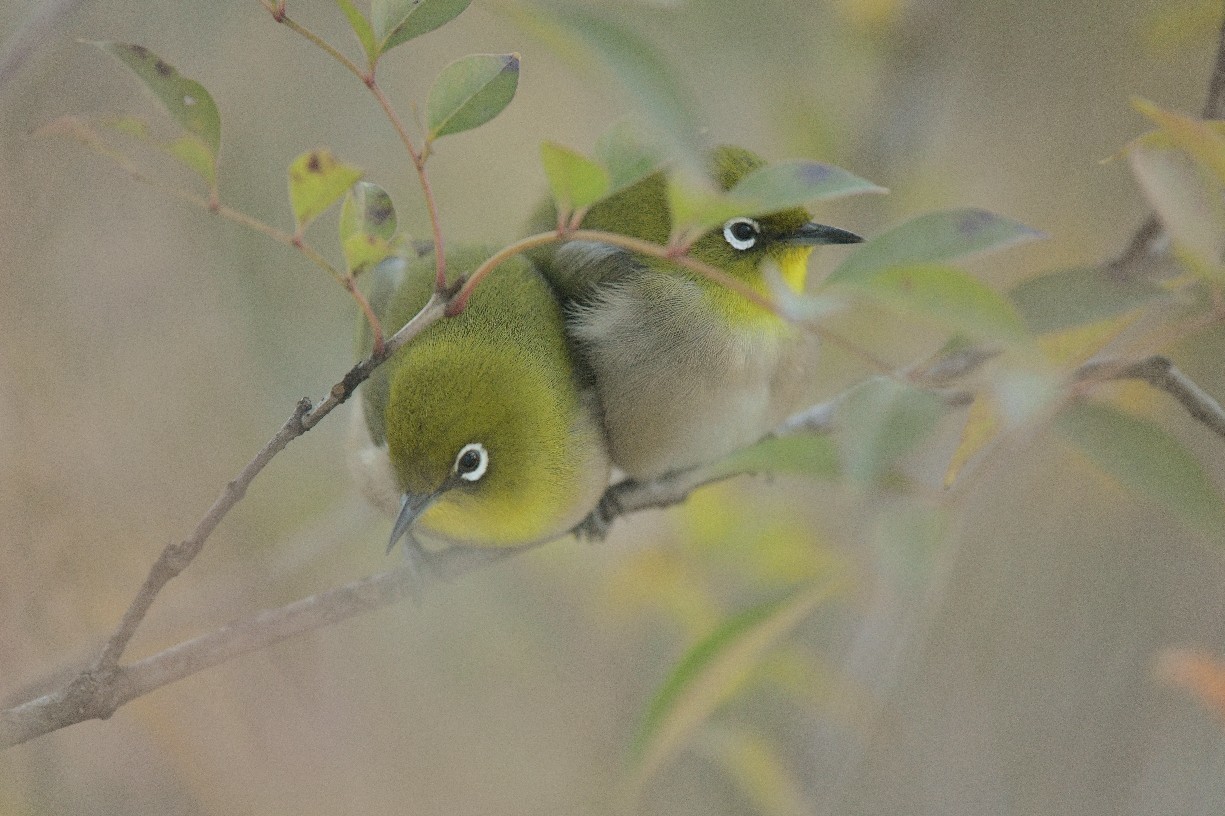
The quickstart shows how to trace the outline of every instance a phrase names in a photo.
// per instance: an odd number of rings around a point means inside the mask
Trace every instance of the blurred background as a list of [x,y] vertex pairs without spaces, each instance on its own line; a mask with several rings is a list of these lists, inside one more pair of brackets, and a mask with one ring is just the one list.
[[[798,479],[741,479],[697,493],[685,506],[622,520],[600,546],[563,541],[427,595],[215,667],[128,704],[109,721],[79,724],[0,754],[0,814],[257,814],[572,814],[616,812],[632,775],[631,746],[656,693],[689,648],[740,612],[834,572],[854,578],[744,672],[739,684],[642,783],[635,807],[648,814],[1212,814],[1225,812],[1225,743],[1219,718],[1155,670],[1167,648],[1219,651],[1225,639],[1225,557],[1042,431],[975,476],[942,515],[940,485],[963,416],[950,413],[945,434],[911,458],[906,491]],[[121,65],[76,38],[143,43],[211,91],[222,111],[222,200],[286,230],[291,228],[284,169],[299,152],[326,145],[392,193],[404,225],[427,234],[414,174],[376,104],[352,77],[249,0],[188,5],[92,0],[62,19],[0,96],[0,689],[7,705],[91,657],[119,618],[161,547],[187,534],[224,484],[277,429],[300,396],[321,396],[352,362],[355,310],[342,289],[292,251],[140,184],[74,141],[32,134],[63,113],[137,114],[174,133],[161,109]],[[1123,162],[1101,163],[1147,127],[1127,103],[1134,94],[1191,114],[1203,107],[1221,8],[1200,0],[982,0],[809,0],[623,2],[597,7],[655,44],[695,106],[709,141],[743,143],[770,157],[828,160],[891,189],[891,195],[823,204],[818,219],[870,235],[925,210],[976,205],[1023,221],[1051,237],[974,263],[971,269],[1000,290],[1053,267],[1098,263],[1120,251],[1148,211]],[[274,460],[187,572],[165,589],[128,653],[134,659],[245,616],[383,569],[388,520],[364,505],[343,463],[347,417],[335,415]],[[519,96],[491,124],[440,143],[430,171],[451,240],[510,241],[544,188],[537,147],[546,138],[588,152],[598,135],[637,105],[599,65],[567,57],[521,26],[509,0],[478,0],[454,22],[389,54],[379,79],[402,112],[423,101],[439,68],[467,52],[521,52]],[[899,367],[940,344],[863,314],[843,327]],[[1220,331],[1172,351],[1210,393],[1225,395]],[[1222,479],[1221,441],[1157,399],[1166,422]],[[358,54],[334,3],[290,3],[290,14]],[[834,394],[865,372],[832,350],[812,397]],[[7,39],[42,4],[0,0],[0,39]],[[194,181],[172,163],[149,157],[141,165],[177,187]],[[311,239],[338,258],[326,218]]]

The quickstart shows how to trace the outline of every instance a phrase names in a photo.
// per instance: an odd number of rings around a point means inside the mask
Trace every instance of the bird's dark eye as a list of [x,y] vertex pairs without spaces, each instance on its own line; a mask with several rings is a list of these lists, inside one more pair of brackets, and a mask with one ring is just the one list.
[[487,450],[479,443],[469,443],[462,448],[455,459],[454,471],[460,478],[471,482],[475,482],[482,478],[488,468],[489,458]]
[[752,248],[757,242],[761,234],[761,229],[759,224],[751,218],[740,217],[729,220],[724,224],[723,235],[728,244],[737,250],[746,250]]

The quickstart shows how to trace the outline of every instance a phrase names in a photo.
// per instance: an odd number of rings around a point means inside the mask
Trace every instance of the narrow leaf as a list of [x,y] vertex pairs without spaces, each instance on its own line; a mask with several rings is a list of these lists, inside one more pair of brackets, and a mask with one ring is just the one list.
[[767,439],[735,453],[716,464],[712,469],[712,476],[716,478],[740,474],[784,473],[833,480],[841,473],[836,446],[828,435],[796,434],[790,436]]
[[700,129],[690,93],[684,91],[676,79],[677,73],[653,44],[631,29],[588,7],[573,3],[544,6],[531,3],[516,4],[511,13],[517,23],[543,40],[578,70],[590,70],[593,66],[604,67],[642,113],[648,125],[677,152],[696,161],[701,151],[697,138]]
[[998,407],[989,395],[981,395],[976,398],[969,409],[957,447],[951,457],[945,473],[943,485],[947,489],[953,486],[964,467],[997,437],[1002,425]]
[[588,206],[606,196],[610,189],[610,174],[597,163],[570,149],[551,142],[541,144],[541,159],[558,212],[568,213]]
[[288,169],[290,199],[295,219],[296,229],[299,233],[316,218],[339,200],[351,186],[363,176],[363,170],[338,161],[331,152],[325,149],[318,149],[301,155],[292,162]]
[[371,24],[351,0],[335,0],[343,13],[360,44],[366,56],[368,66],[373,68],[381,52],[378,41]]
[[853,391],[839,410],[845,466],[848,474],[864,484],[877,484],[894,469],[899,460],[910,453],[933,432],[946,410],[940,399],[929,392],[907,387],[891,379],[874,377]]
[[839,573],[776,602],[764,604],[737,615],[691,649],[675,667],[658,692],[648,710],[634,746],[634,754],[638,761],[639,779],[644,779],[679,749],[696,728],[733,695],[746,676],[760,661],[764,655],[820,605],[846,586],[846,578]]
[[375,184],[359,181],[349,189],[342,205],[339,222],[339,236],[347,267],[351,273],[357,274],[378,264],[395,252],[399,242],[395,240],[397,221],[395,210],[390,197],[385,190]]
[[1040,334],[1058,331],[1111,318],[1166,296],[1165,290],[1147,280],[1118,279],[1099,268],[1087,267],[1054,272],[1029,279],[1012,290],[1008,296],[1032,333]]
[[983,252],[999,250],[1019,243],[1045,237],[1042,233],[1013,220],[979,209],[960,209],[922,215],[866,242],[845,260],[827,279],[827,283],[842,282],[869,276],[889,267],[939,263]]
[[1206,122],[1165,110],[1142,98],[1133,98],[1132,105],[1140,112],[1160,127],[1169,137],[1172,142],[1188,154],[1198,163],[1213,173],[1218,183],[1225,184],[1225,137],[1219,131],[1219,122],[1212,127]]
[[1180,151],[1136,145],[1129,150],[1128,156],[1132,171],[1177,248],[1188,254],[1183,258],[1190,261],[1192,271],[1201,274],[1220,276],[1222,252],[1225,248],[1225,204],[1222,200],[1222,185]]
[[608,171],[610,178],[609,196],[627,188],[659,169],[662,163],[658,153],[642,140],[638,131],[629,121],[622,120],[601,135],[595,146],[594,156]]
[[883,304],[935,322],[950,329],[978,338],[986,338],[1015,342],[1026,338],[1025,326],[1011,304],[984,284],[961,270],[944,266],[886,267],[869,275],[857,275],[840,280],[837,285],[823,287],[822,295],[829,291],[853,291],[867,296]]
[[381,54],[400,44],[434,30],[455,18],[469,6],[471,0],[372,0],[372,18],[374,35],[378,42],[377,54]]
[[675,214],[678,226],[687,232],[698,233],[705,232],[736,216],[757,216],[803,206],[814,201],[860,193],[884,193],[885,189],[834,166],[811,161],[797,160],[771,164],[751,172],[725,194],[687,190],[681,184],[674,193],[674,202],[678,208]]
[[220,114],[212,97],[200,83],[180,75],[175,68],[142,46],[113,42],[98,41],[91,43],[120,60],[152,91],[175,121],[188,132],[196,136],[208,148],[214,164],[220,149]]
[[1180,521],[1209,535],[1214,541],[1221,542],[1225,537],[1225,502],[1200,463],[1179,441],[1151,421],[1130,415],[1099,403],[1084,402],[1072,406],[1060,415],[1056,427],[1097,465],[1130,490],[1168,508]]
[[427,116],[430,139],[469,130],[487,122],[499,113],[510,103],[516,92],[520,68],[519,54],[483,54],[464,57],[445,67],[436,80],[430,92],[427,105]]

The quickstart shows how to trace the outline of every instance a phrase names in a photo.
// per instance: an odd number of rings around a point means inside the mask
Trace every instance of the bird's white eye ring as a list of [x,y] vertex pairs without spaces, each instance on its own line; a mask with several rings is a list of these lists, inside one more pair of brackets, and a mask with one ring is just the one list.
[[479,443],[469,443],[460,450],[455,460],[454,471],[460,478],[470,482],[475,482],[482,478],[486,472],[489,464],[489,454],[483,445]]
[[761,227],[755,220],[745,217],[738,217],[727,221],[723,227],[723,235],[728,244],[735,249],[740,251],[747,250],[755,246],[761,234]]

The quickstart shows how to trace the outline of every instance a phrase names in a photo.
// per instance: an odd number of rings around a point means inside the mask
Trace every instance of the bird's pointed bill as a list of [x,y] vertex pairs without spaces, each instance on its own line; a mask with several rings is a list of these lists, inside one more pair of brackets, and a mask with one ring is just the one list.
[[782,236],[782,240],[789,244],[811,246],[820,245],[861,243],[865,240],[857,234],[846,230],[813,222],[809,222],[790,234]]
[[390,538],[387,548],[388,554],[399,541],[405,536],[422,513],[430,507],[438,496],[438,490],[427,494],[415,494],[407,491],[403,496],[400,507]]

